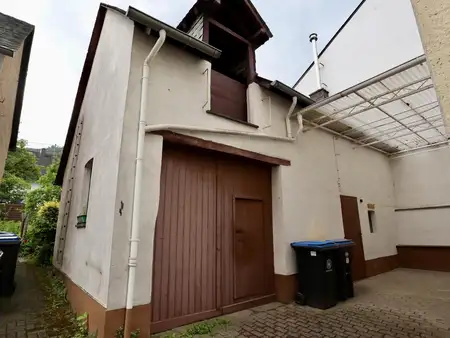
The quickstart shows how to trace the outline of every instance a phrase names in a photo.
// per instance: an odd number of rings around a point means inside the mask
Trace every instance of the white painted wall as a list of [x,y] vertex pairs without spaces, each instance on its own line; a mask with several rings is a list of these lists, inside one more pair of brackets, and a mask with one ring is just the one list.
[[[391,234],[393,214],[393,186],[388,159],[368,149],[353,149],[353,145],[346,141],[335,141],[332,136],[321,131],[311,131],[294,143],[244,137],[198,133],[188,133],[194,136],[241,148],[291,160],[292,166],[273,168],[273,216],[275,263],[275,271],[279,274],[291,274],[296,272],[293,253],[289,245],[292,241],[316,238],[343,238],[343,230],[339,196],[341,192],[375,203],[379,212],[379,233],[370,236],[363,230],[366,259],[395,254],[395,233]],[[257,129],[206,113],[208,81],[206,69],[210,69],[210,63],[200,59],[183,50],[166,43],[150,67],[149,109],[147,118],[148,124],[178,124],[237,130],[281,136],[286,136],[284,119],[292,102],[263,89],[256,84],[251,84],[248,90],[249,115],[252,122],[266,128]],[[120,308],[125,305],[129,228],[131,220],[132,184],[134,176],[142,62],[157,39],[135,29],[123,136],[116,203],[116,210],[108,302],[108,308]],[[159,182],[162,150],[162,140],[160,136],[146,135],[145,178],[143,193],[141,234],[136,283],[135,306],[151,302],[151,293],[153,250],[153,236],[159,199]],[[367,221],[361,216],[362,228],[368,228]],[[122,202],[124,206],[122,216],[117,213]],[[367,211],[363,207],[360,215],[365,215]],[[380,180],[374,180],[378,175],[382,175]],[[341,188],[337,185],[340,177]],[[268,117],[272,110],[272,119]],[[297,129],[293,122],[292,129]]]
[[[450,205],[450,148],[446,147],[398,158],[391,161],[395,180],[395,193],[397,208],[417,208],[431,206]],[[450,245],[450,209],[433,209],[429,210],[401,211],[395,213],[398,226],[398,244],[411,245]]]
[[[397,0],[393,1],[379,0],[367,0],[351,20],[340,33],[320,58],[322,82],[331,95],[343,90],[421,55],[424,53],[412,6],[410,0]],[[318,89],[315,78],[314,67],[312,67],[296,87],[299,92],[309,95]],[[326,41],[321,41],[319,36],[319,45],[325,46]]]
[[[67,233],[62,271],[101,304],[106,307],[110,275],[111,253],[120,152],[130,62],[133,31],[133,23],[116,12],[108,10],[105,19],[80,115],[84,122],[76,172],[74,188]],[[76,218],[81,212],[82,181],[85,163],[94,158],[87,224],[85,229],[76,229]],[[67,192],[67,184],[72,161],[70,160],[67,166],[64,181],[64,187],[58,229],[60,231],[64,203]],[[72,148],[70,159],[74,156]]]
[[187,33],[192,36],[200,40],[204,39],[203,38],[203,32],[204,22],[203,15],[200,15],[195,21],[190,29]]

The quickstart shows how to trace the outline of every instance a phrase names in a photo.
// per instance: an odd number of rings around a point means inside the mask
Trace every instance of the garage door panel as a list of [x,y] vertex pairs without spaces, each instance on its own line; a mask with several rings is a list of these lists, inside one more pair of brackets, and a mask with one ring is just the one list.
[[175,151],[165,151],[163,158],[163,173],[161,177],[161,198],[160,209],[156,226],[153,297],[152,321],[157,322],[174,320],[178,317],[217,310],[215,276],[216,269],[214,259],[216,252],[215,246],[216,230],[215,218],[216,210],[216,178],[214,162],[203,156],[186,156]]
[[202,152],[186,147],[170,147],[165,144],[163,153],[161,181],[160,207],[156,224],[154,263],[154,279],[152,294],[152,331],[157,332],[195,321],[215,316],[236,306],[242,308],[256,299],[260,300],[273,293],[273,259],[271,199],[271,167],[254,162],[230,156],[224,156],[209,152]]

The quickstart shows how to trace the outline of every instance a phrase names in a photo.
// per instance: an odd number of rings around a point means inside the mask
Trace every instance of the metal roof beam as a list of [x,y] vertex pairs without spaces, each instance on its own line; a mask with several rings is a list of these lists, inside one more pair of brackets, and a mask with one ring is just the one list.
[[[427,119],[421,115],[422,114],[418,112],[414,109],[416,108],[412,108],[412,112],[413,110],[417,116],[418,116],[425,121],[427,121]],[[402,99],[400,101],[406,106],[411,108],[411,105],[406,102]],[[381,81],[380,80],[380,84],[385,88],[388,89],[390,88]],[[435,128],[436,131],[443,136],[445,135],[438,130],[440,129]],[[397,96],[397,94],[393,94],[396,96]],[[431,126],[431,123],[430,124]]]
[[[408,133],[400,135],[386,139],[379,140],[364,144],[354,148],[357,148],[371,146],[378,143],[385,142],[392,140],[395,140],[401,142],[398,138],[403,137],[415,134],[416,136],[418,132],[424,132],[435,128],[432,126],[412,133]],[[432,144],[432,143],[425,139],[424,139],[428,144]],[[408,143],[405,143],[405,145],[408,145]],[[441,126],[440,124],[439,128]]]
[[403,150],[390,154],[389,157],[393,158],[397,157],[394,155],[400,155],[406,153],[412,152],[418,150],[434,147],[438,147],[438,146],[446,144],[446,145],[450,145],[450,141],[448,140],[440,142],[434,143],[433,143],[430,145],[426,145],[413,148],[414,149]]
[[[396,122],[403,126],[405,128],[416,134],[417,136],[423,140],[428,143],[430,143],[427,139],[418,134],[414,132],[414,130],[410,128],[410,127],[399,120],[393,115],[384,110],[378,106],[376,108],[387,116],[394,120]],[[364,96],[356,92],[355,93],[356,95],[364,99],[366,99]],[[398,94],[394,94],[394,98],[398,98]],[[375,107],[375,104],[371,103],[369,104]],[[418,88],[419,90],[422,86]]]
[[[333,134],[341,138],[343,138],[357,144],[361,145],[365,144],[353,138],[343,135],[340,133],[328,128],[324,127],[313,122],[305,119],[303,121],[308,124],[310,124],[316,127],[325,131]],[[387,155],[389,155],[389,153],[381,149],[374,147],[370,146],[368,147],[372,149]]]
[[[347,110],[352,109],[351,113],[356,108],[361,105],[365,103],[371,103],[372,100],[374,104],[376,100],[390,94],[396,95],[395,92],[399,92],[404,89],[419,83],[424,83],[430,79],[431,79],[431,75],[426,77],[422,78],[407,84],[391,89],[387,90],[387,91],[357,103],[342,109],[329,115],[325,115],[313,120],[313,122],[317,122],[324,118],[334,116]],[[310,107],[310,106],[306,107],[298,112],[302,115],[301,111],[302,111]],[[356,94],[357,96],[357,92],[353,92],[352,94]]]
[[[374,121],[369,122],[356,127],[352,127],[349,129],[341,133],[346,134],[356,132],[361,132],[365,130],[360,130],[357,128],[366,127],[367,127],[375,123],[387,120],[391,120],[387,123],[384,123],[380,125],[375,126],[374,128],[376,127],[380,127],[388,125],[394,123],[390,117],[384,117],[384,118]],[[431,110],[435,109],[439,107],[439,105],[438,101],[434,101],[420,106],[415,107],[415,109],[419,109],[428,106],[432,104],[436,104],[437,102],[437,105],[427,109],[419,113],[421,114],[425,113]],[[394,115],[394,116],[398,116],[408,112],[413,111],[413,109],[410,109],[403,111]],[[398,119],[401,120],[410,118],[414,115],[411,115]]]
[[297,112],[296,114],[303,114],[307,112],[315,110],[338,99],[349,95],[357,91],[365,88],[380,81],[402,72],[420,64],[426,62],[426,57],[427,56],[423,55],[401,65],[376,76],[368,80],[364,81],[341,92],[331,96],[328,98],[311,105]]
[[[433,88],[435,86],[432,84],[426,86],[419,89],[414,90],[396,97],[374,105],[353,113],[346,116],[340,117],[340,118],[328,121],[322,124],[319,125],[322,126],[322,127],[345,119],[350,117],[355,116],[369,110],[375,109],[376,108],[396,101],[402,98],[407,97],[420,92]],[[305,132],[309,130],[316,129],[317,127],[316,125],[315,127],[306,129],[303,131]]]
[[[375,133],[362,138],[357,139],[362,142],[369,140],[373,138],[387,135],[398,132],[403,130],[403,127],[398,126],[394,126],[396,127],[389,128],[380,133]],[[410,127],[417,127],[427,123],[431,125],[431,122],[439,121],[442,116],[440,112],[439,114],[431,116],[430,120],[424,121],[420,120],[420,121],[413,122],[413,123],[408,126]],[[407,118],[411,118],[411,115],[410,117]]]

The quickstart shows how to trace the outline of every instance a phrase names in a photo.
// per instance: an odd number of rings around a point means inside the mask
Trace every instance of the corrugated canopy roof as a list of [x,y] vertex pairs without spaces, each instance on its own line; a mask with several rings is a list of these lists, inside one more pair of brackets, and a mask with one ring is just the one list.
[[23,21],[19,20],[7,15],[0,13],[0,53],[7,55],[12,57],[14,54],[20,47],[24,41],[34,30],[34,26]]
[[444,122],[437,96],[425,56],[421,56],[364,82],[300,110],[298,113],[304,115],[307,126],[303,132],[318,128],[340,133],[341,137],[349,138],[357,143],[356,147],[369,147],[389,155],[402,153],[427,147],[448,143],[448,136],[445,129]]

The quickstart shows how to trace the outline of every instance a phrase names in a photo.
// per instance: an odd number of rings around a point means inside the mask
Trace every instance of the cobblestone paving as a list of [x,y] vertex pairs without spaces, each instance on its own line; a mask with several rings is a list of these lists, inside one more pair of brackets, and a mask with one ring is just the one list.
[[400,338],[415,337],[450,337],[450,273],[432,272],[415,270],[399,269],[394,271],[358,282],[355,286],[356,297],[328,310],[323,311],[293,304],[285,305],[274,303],[226,316],[231,322],[230,326],[215,333],[215,337],[368,337]]
[[16,290],[13,296],[9,298],[0,298],[0,338],[47,338],[48,336],[45,331],[44,326],[44,320],[42,315],[45,303],[44,296],[40,289],[35,276],[33,267],[19,261],[16,271],[16,279],[17,285]]

